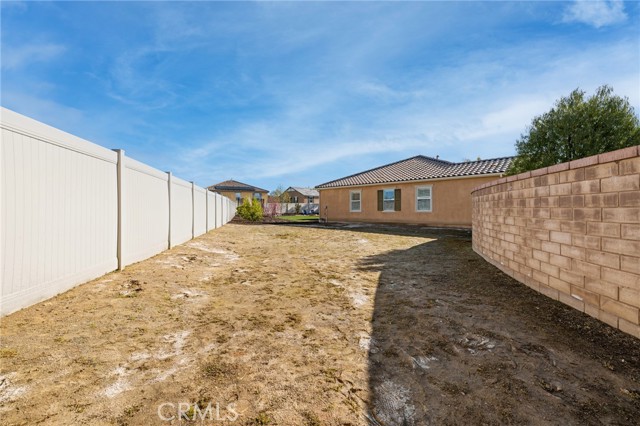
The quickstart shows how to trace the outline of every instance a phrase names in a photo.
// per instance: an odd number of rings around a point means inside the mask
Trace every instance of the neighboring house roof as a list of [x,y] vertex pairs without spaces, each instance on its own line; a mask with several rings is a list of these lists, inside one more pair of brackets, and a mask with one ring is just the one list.
[[226,191],[255,192],[268,193],[268,191],[260,188],[237,181],[233,180],[227,180],[222,182],[212,185],[208,187],[209,190]]
[[291,190],[295,191],[301,194],[306,197],[319,197],[319,193],[316,189],[312,188],[302,187],[292,187],[294,186],[287,188],[286,192],[291,192]]
[[491,174],[500,174],[506,171],[514,157],[505,157],[492,159],[454,163],[435,158],[420,155],[385,165],[352,175],[315,186],[320,189],[349,186],[353,186],[422,180]]

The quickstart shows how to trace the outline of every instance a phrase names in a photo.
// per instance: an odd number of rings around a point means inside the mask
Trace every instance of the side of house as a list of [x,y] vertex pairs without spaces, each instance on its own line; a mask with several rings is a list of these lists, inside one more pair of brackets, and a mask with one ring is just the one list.
[[511,161],[511,157],[458,163],[454,163],[423,156],[417,156],[323,184],[317,187],[320,193],[320,216],[330,221],[423,224],[439,226],[472,227],[471,191],[476,187],[499,177],[505,172]]

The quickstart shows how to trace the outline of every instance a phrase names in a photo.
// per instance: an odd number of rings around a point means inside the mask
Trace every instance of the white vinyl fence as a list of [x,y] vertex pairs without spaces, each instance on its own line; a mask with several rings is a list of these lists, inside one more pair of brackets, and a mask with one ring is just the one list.
[[236,202],[125,156],[123,150],[112,151],[3,108],[0,112],[1,143],[0,154],[0,315],[5,315],[55,295],[106,273],[147,258],[229,222],[235,214]]
[[300,210],[301,214],[318,214],[319,204],[317,203],[267,203],[264,210],[268,210],[271,208],[275,209],[276,214],[280,215],[287,214],[296,214],[296,204],[300,205]]

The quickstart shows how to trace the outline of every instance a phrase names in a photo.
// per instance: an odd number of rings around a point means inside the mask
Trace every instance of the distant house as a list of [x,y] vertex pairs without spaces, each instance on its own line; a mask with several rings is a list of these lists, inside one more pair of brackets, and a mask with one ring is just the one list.
[[209,190],[214,191],[240,204],[246,199],[258,199],[262,205],[266,202],[268,191],[264,189],[240,182],[233,180],[227,180],[208,187]]
[[499,177],[508,169],[513,157],[455,163],[425,156],[420,155],[338,179],[316,186],[320,193],[320,216],[331,221],[403,223],[449,226],[471,227],[471,192],[475,187]]
[[320,195],[318,190],[313,188],[299,187],[290,187],[285,190],[289,195],[290,203],[307,204],[318,204]]

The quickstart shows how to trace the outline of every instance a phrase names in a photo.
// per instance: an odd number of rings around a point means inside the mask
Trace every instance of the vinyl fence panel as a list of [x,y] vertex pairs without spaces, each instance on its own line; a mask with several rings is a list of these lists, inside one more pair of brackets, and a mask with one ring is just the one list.
[[216,207],[215,214],[215,227],[218,228],[222,226],[223,217],[222,196],[219,194],[215,194],[215,203]]
[[216,208],[215,201],[216,197],[215,196],[216,194],[212,192],[207,190],[206,192],[207,202],[207,232],[211,230],[216,228],[215,223]]
[[123,189],[124,193],[123,230],[123,263],[127,265],[145,259],[163,251],[168,248],[169,204],[168,189],[168,174],[125,156],[125,173]]
[[142,260],[228,222],[235,215],[235,202],[130,158],[121,149],[117,153],[6,109],[0,107],[0,315],[5,315],[131,263]]
[[206,233],[206,225],[207,215],[206,206],[207,208],[206,199],[207,195],[206,194],[207,190],[196,186],[194,189],[194,237]]
[[192,183],[173,176],[171,179],[171,244],[174,246],[186,242],[192,238],[192,222],[193,218],[192,209]]
[[0,151],[2,173],[0,187],[2,204],[1,235],[2,240],[0,314],[11,312],[62,292],[77,284],[99,276],[117,268],[117,153],[2,108],[2,139]]

